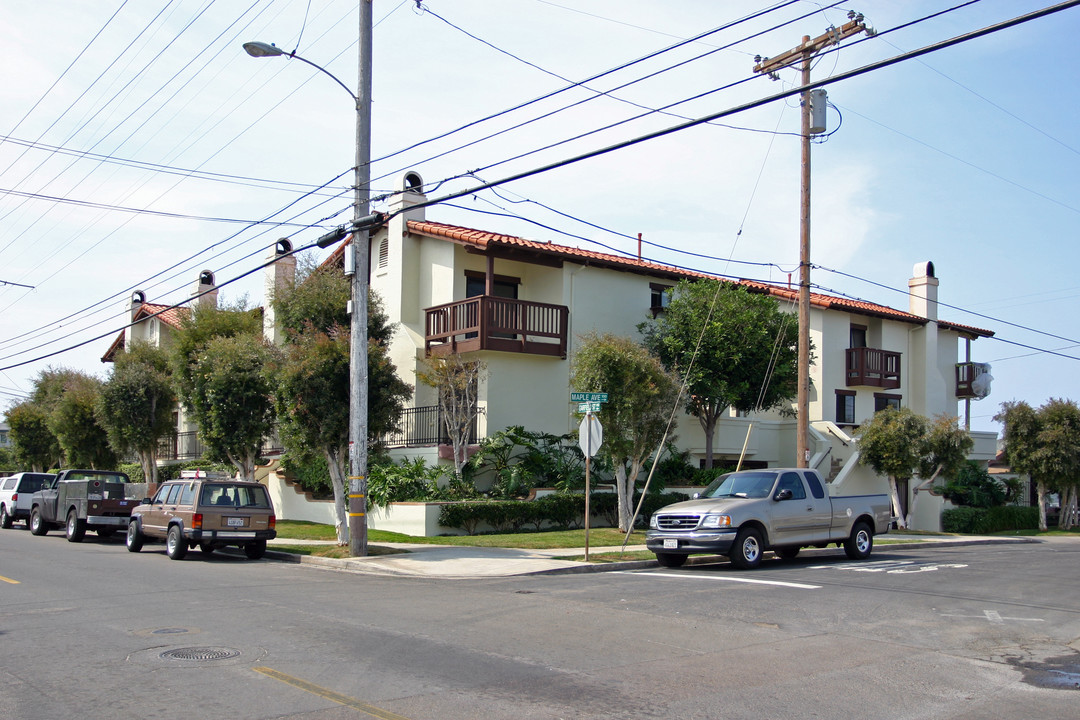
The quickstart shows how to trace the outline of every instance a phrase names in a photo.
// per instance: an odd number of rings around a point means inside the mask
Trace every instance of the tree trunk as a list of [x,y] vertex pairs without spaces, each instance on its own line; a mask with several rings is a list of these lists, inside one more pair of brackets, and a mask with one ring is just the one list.
[[913,494],[906,519],[906,526],[909,527],[913,524],[915,513],[920,491],[929,488],[942,470],[944,466],[939,464],[930,478],[916,486],[913,491]]
[[903,514],[899,496],[896,478],[890,475],[889,479],[890,493],[890,497],[893,510],[893,514],[896,518],[897,527],[900,529],[907,529],[907,523]]
[[158,484],[157,479],[156,452],[152,450],[138,450],[139,459],[144,475],[144,480],[148,486],[148,495],[152,496],[156,490]]
[[1039,510],[1039,529],[1042,533],[1047,531],[1047,522],[1045,501],[1046,491],[1046,487],[1044,481],[1040,479],[1036,481],[1037,502]]
[[348,525],[345,489],[346,481],[346,473],[344,465],[345,454],[338,448],[323,447],[333,488],[335,507],[335,526],[338,544],[340,546],[348,546],[350,538],[350,531]]
[[705,437],[705,469],[713,469],[713,458],[714,438],[717,421],[717,416],[703,408],[698,416],[699,422],[703,430]]
[[1076,526],[1077,502],[1077,495],[1076,488],[1072,486],[1068,486],[1061,491],[1059,518],[1058,526],[1062,529],[1071,529]]

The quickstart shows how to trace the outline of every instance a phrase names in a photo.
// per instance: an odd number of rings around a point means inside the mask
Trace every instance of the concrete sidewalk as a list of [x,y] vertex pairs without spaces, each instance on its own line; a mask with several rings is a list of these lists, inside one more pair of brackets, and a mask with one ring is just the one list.
[[[603,563],[563,560],[557,558],[584,556],[584,548],[566,548],[539,550],[403,543],[372,543],[377,546],[395,548],[406,551],[398,554],[343,559],[303,556],[274,551],[273,546],[287,544],[337,544],[332,541],[302,541],[280,539],[270,542],[266,558],[370,575],[456,579],[503,577],[539,574],[605,572],[656,567],[655,559]],[[914,547],[1043,542],[1029,537],[936,537],[906,538],[902,544],[879,545],[877,550],[905,546]],[[702,555],[689,557],[687,565],[726,562],[726,557]],[[842,554],[842,550],[828,549],[804,549],[803,554]],[[621,551],[619,546],[590,548],[590,555]],[[646,550],[644,544],[626,547],[627,552]]]

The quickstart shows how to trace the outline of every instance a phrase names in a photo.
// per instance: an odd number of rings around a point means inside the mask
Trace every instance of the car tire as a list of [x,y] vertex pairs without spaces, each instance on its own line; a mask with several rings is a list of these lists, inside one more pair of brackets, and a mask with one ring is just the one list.
[[49,528],[41,514],[39,507],[33,507],[30,517],[28,521],[31,533],[38,536],[43,536],[47,534]]
[[793,560],[799,554],[800,548],[796,547],[788,547],[786,548],[778,548],[773,551],[776,556],[784,560]]
[[850,537],[844,542],[845,552],[850,559],[859,560],[865,560],[871,556],[873,544],[873,532],[869,525],[863,521],[859,521],[853,526]]
[[166,550],[169,558],[175,560],[182,560],[186,555],[188,549],[179,525],[175,524],[169,528],[166,540]]
[[211,555],[216,550],[213,544],[206,542],[204,542],[199,545],[200,552],[204,555]]
[[265,554],[267,545],[265,540],[257,540],[246,544],[245,544],[243,549],[245,554],[248,559],[255,560],[262,558]]
[[7,510],[6,505],[0,503],[0,528],[9,529],[13,526],[13,519]]
[[686,554],[666,553],[655,553],[658,564],[663,567],[670,568],[677,568],[684,565],[688,557]]
[[136,521],[131,521],[128,526],[126,536],[125,544],[129,552],[137,553],[141,550],[144,544],[144,538],[140,530]]
[[67,541],[75,543],[82,542],[86,531],[86,521],[78,517],[76,510],[73,509],[68,512],[65,529]]
[[731,550],[730,559],[733,565],[740,569],[753,569],[760,565],[764,548],[760,531],[754,528],[743,528],[737,535]]

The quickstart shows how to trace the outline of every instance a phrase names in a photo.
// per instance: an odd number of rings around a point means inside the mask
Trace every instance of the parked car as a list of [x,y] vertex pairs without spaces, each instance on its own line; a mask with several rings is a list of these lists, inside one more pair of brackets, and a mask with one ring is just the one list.
[[206,556],[221,547],[234,546],[241,548],[249,559],[260,559],[265,553],[267,541],[276,537],[276,518],[271,499],[265,487],[258,483],[219,478],[195,477],[163,483],[153,498],[147,498],[132,511],[127,530],[127,549],[132,552],[139,552],[147,541],[165,540],[167,556],[175,560],[183,559],[189,548],[198,547]]
[[53,481],[47,483],[32,495],[29,525],[33,535],[45,535],[52,528],[65,528],[68,542],[81,542],[87,530],[94,530],[102,537],[108,537],[118,530],[125,528],[132,508],[139,503],[131,494],[140,491],[123,472],[77,469],[68,469],[60,472]]
[[31,508],[31,500],[33,493],[41,489],[45,484],[50,483],[56,478],[56,474],[48,473],[22,472],[0,479],[0,528],[10,529],[15,521],[24,520],[28,526]]
[[874,535],[886,533],[891,520],[890,503],[887,495],[830,496],[820,475],[814,470],[790,468],[772,468],[737,472],[719,477],[694,499],[666,506],[652,515],[645,543],[663,567],[682,566],[691,553],[714,553],[728,556],[735,567],[749,569],[759,566],[764,551],[770,550],[783,559],[793,559],[802,547],[824,547],[832,543],[842,545],[850,558],[863,560],[871,555]]

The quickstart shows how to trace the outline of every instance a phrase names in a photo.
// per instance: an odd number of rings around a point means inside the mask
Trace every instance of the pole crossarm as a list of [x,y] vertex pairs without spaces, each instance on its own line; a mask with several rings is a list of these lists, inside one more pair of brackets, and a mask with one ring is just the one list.
[[759,59],[753,68],[754,73],[763,73],[775,78],[776,73],[780,70],[793,66],[802,61],[807,57],[815,55],[827,47],[838,44],[843,40],[864,32],[873,33],[868,29],[861,15],[838,28],[831,27],[824,33],[816,38],[805,41],[800,45],[775,57]]

